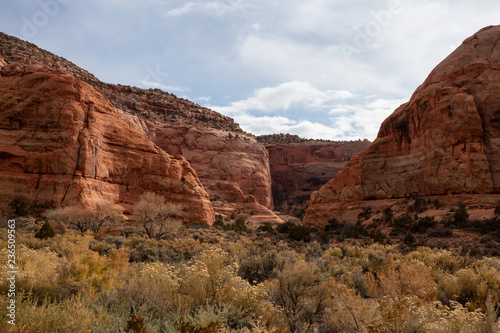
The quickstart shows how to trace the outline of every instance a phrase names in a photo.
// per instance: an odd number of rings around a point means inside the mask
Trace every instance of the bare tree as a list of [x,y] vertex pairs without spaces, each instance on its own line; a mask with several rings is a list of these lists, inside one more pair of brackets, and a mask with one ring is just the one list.
[[96,203],[94,208],[89,207],[85,207],[81,205],[76,205],[50,210],[44,214],[47,219],[52,220],[80,231],[82,235],[88,230],[98,233],[104,226],[110,226],[121,220],[121,217],[119,212],[112,208],[112,204],[103,200]]
[[138,220],[143,226],[148,237],[158,239],[164,236],[169,230],[170,225],[174,225],[175,223],[174,217],[178,214],[179,210],[178,206],[170,202],[166,202],[164,197],[151,192],[146,192],[141,195],[140,200],[134,207],[134,213]]

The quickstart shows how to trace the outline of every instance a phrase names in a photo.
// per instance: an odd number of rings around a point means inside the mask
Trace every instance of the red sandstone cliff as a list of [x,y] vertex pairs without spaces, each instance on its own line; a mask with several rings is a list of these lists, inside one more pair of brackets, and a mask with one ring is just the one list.
[[[0,33],[0,61],[7,63],[17,62],[25,64],[39,64],[55,69],[63,69],[77,78],[90,84],[114,105],[117,111],[123,115],[132,127],[141,132],[148,138],[170,154],[183,154],[198,174],[203,185],[212,197],[230,200],[238,197],[240,190],[245,197],[252,196],[262,205],[261,210],[272,208],[271,183],[267,153],[263,145],[259,144],[252,136],[243,132],[232,118],[224,116],[216,112],[157,89],[147,89],[103,83],[93,75],[65,59],[50,53],[28,42]],[[232,185],[228,187],[226,183],[236,183],[236,188]],[[233,188],[234,192],[230,194],[226,188]],[[218,192],[220,188],[226,187],[225,192]],[[273,214],[268,210],[271,219]]]
[[183,156],[171,156],[152,143],[140,132],[130,127],[126,120],[116,111],[112,104],[88,84],[76,79],[65,71],[36,65],[23,66],[18,64],[9,64],[0,70],[0,201],[4,208],[14,196],[22,197],[32,205],[52,200],[57,205],[73,204],[79,202],[88,205],[97,199],[104,199],[122,206],[129,211],[142,192],[149,190],[162,194],[169,200],[180,205],[182,219],[186,222],[202,220],[212,224],[214,215],[209,199],[194,171]]
[[408,197],[415,195],[425,196],[470,193],[499,193],[500,187],[500,26],[484,28],[468,39],[432,71],[425,81],[415,92],[408,103],[402,105],[382,123],[377,139],[366,149],[352,159],[335,178],[313,194],[304,221],[306,225],[324,224],[333,216],[341,215],[343,210],[359,201]]
[[284,144],[267,144],[266,148],[269,153],[269,157],[271,173],[273,198],[276,209],[285,213],[297,216],[303,215],[312,193],[320,188],[329,180],[334,177],[351,158],[369,145],[370,141],[344,142],[335,142],[307,140],[307,141]]

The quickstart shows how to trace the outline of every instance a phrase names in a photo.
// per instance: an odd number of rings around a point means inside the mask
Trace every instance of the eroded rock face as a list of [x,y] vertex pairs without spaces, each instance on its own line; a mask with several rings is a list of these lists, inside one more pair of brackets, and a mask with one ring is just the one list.
[[122,206],[129,213],[143,191],[153,191],[164,196],[181,207],[181,217],[186,223],[198,220],[213,223],[214,215],[208,196],[188,161],[182,156],[171,156],[151,142],[140,132],[132,128],[110,103],[89,85],[76,79],[65,71],[52,69],[38,65],[9,64],[3,67],[0,73],[0,200],[4,207],[15,196],[21,197],[33,204],[54,201],[56,205],[67,205],[79,202],[90,206],[94,200],[104,199]]
[[399,198],[417,195],[423,196],[472,193],[498,193],[500,188],[500,26],[486,27],[463,42],[461,46],[437,66],[413,95],[408,103],[402,105],[382,123],[377,139],[366,149],[352,159],[337,176],[318,191],[313,194],[304,221],[308,225],[324,224],[333,216],[339,214],[357,201]]
[[269,155],[272,183],[273,198],[276,209],[282,212],[296,216],[304,215],[311,194],[332,179],[353,156],[369,145],[370,141],[343,142],[313,141],[309,140],[300,143],[278,144],[270,144],[266,145]]
[[[141,131],[160,147],[169,153],[174,155],[178,154],[184,156],[195,170],[203,185],[212,198],[219,199],[225,197],[228,201],[243,202],[245,197],[249,195],[253,195],[258,203],[268,208],[272,208],[273,204],[271,192],[271,179],[268,154],[264,146],[256,141],[252,135],[215,129],[201,126],[167,123],[151,120],[145,120],[127,113],[123,112],[124,117],[126,117],[133,127]],[[219,184],[230,183],[229,187]],[[234,190],[231,194],[228,192],[230,188]],[[244,199],[239,200],[242,194]]]
[[259,204],[272,209],[271,183],[267,153],[263,145],[256,142],[253,136],[244,133],[231,117],[224,116],[219,113],[158,89],[147,89],[103,83],[93,75],[65,59],[39,48],[35,45],[0,32],[0,57],[8,63],[17,62],[27,65],[37,64],[56,69],[63,69],[78,79],[88,83],[112,103],[116,110],[128,121],[130,126],[140,132],[150,140],[172,155],[181,154],[186,157],[198,174],[204,186],[213,198],[221,197],[214,185],[219,182],[237,183],[238,188],[230,196],[237,197],[240,190],[246,196],[253,195]]

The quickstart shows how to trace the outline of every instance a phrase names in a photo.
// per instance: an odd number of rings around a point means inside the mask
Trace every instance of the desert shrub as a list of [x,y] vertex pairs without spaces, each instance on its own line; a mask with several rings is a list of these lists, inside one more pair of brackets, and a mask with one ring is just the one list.
[[331,281],[331,287],[330,291],[331,295],[331,305],[326,309],[322,319],[321,332],[357,332],[370,325],[372,321],[376,316],[375,308],[372,302],[362,298],[355,290],[341,283],[335,281]]
[[374,242],[380,243],[384,243],[386,239],[387,238],[385,234],[380,231],[382,230],[376,230],[373,237]]
[[434,227],[438,224],[435,220],[433,216],[425,216],[427,217],[422,217],[417,220],[410,228],[412,232],[425,233],[429,228],[433,228]]
[[91,240],[90,245],[90,249],[97,252],[100,256],[105,255],[109,252],[109,250],[117,248],[115,244],[110,243],[102,241],[100,241],[93,239],[95,240]]
[[153,262],[159,260],[159,250],[158,245],[145,239],[134,238],[129,241],[125,243],[125,247],[129,249],[129,254],[131,262]]
[[225,224],[222,215],[218,214],[215,216],[215,220],[213,226],[216,227],[221,227],[223,229],[225,228]]
[[442,238],[448,238],[453,236],[453,231],[447,228],[439,228],[429,231],[428,235],[431,237]]
[[369,235],[369,231],[362,225],[360,221],[359,220],[356,224],[343,230],[343,235],[347,238],[358,238],[363,237],[361,236],[368,237]]
[[184,321],[186,320],[182,316],[175,326],[179,333],[216,333],[220,332],[225,331],[225,324],[221,322],[215,321],[211,321],[205,325],[195,325],[189,322]]
[[48,221],[46,221],[39,230],[35,233],[35,237],[40,239],[44,239],[51,238],[55,236],[55,233],[52,227]]
[[494,210],[494,214],[496,217],[500,216],[500,205],[497,205]]
[[326,231],[321,231],[317,237],[319,243],[320,242],[322,244],[328,244],[330,240],[330,234]]
[[497,217],[489,219],[485,219],[482,221],[477,220],[473,221],[470,221],[470,225],[473,227],[477,228],[484,234],[494,233],[500,230],[500,221]]
[[295,241],[301,241],[308,242],[312,239],[311,238],[310,232],[308,228],[301,225],[294,225],[294,226],[290,228],[288,234],[288,238]]
[[393,227],[390,233],[391,236],[395,236],[404,235],[408,233],[408,231],[413,223],[413,218],[408,215],[403,215],[393,220],[392,225]]
[[[93,331],[95,327],[106,326],[112,319],[105,309],[95,304],[90,304],[80,297],[74,297],[70,299],[59,302],[53,302],[48,299],[39,299],[31,297],[29,294],[19,294],[16,298],[16,326],[7,324],[6,310],[0,311],[1,329],[4,333],[25,332],[42,333],[46,332],[63,333],[72,333],[89,332]],[[9,299],[4,295],[0,297],[0,302],[2,309],[6,309]]]
[[294,332],[302,330],[306,331],[314,325],[320,319],[328,305],[330,299],[329,292],[329,281],[321,281],[317,266],[312,263],[307,263],[303,261],[299,261],[293,264],[286,264],[281,272],[279,272],[276,280],[269,281],[266,285],[269,294],[275,303],[282,307],[286,316],[290,331]]
[[[250,235],[238,235],[237,240],[222,239],[217,245],[203,244],[186,235],[181,238],[169,239],[133,238],[125,241],[120,237],[96,238],[88,233],[82,236],[72,230],[46,239],[37,238],[20,230],[18,236],[18,292],[23,293],[18,302],[18,328],[31,332],[123,332],[129,324],[132,331],[146,325],[148,332],[205,331],[210,330],[236,332],[493,332],[498,330],[497,308],[500,298],[500,260],[496,258],[474,258],[469,255],[461,256],[458,250],[440,250],[423,247],[412,249],[405,247],[403,252],[395,245],[348,246],[327,248],[316,242],[305,244],[260,237],[256,239]],[[0,263],[0,321],[5,324],[6,314],[7,269],[5,261]],[[6,242],[0,239],[0,256],[6,257]],[[196,231],[204,236],[218,231],[208,229]],[[10,332],[8,327],[0,325],[0,331]],[[131,307],[138,316],[131,316]]]
[[328,222],[328,224],[324,226],[324,231],[329,232],[336,232],[344,228],[344,224],[340,223],[336,218],[331,218]]
[[378,273],[376,279],[374,275],[368,274],[368,278],[372,297],[377,297],[379,320],[375,325],[378,328],[374,331],[399,332],[411,331],[411,318],[416,309],[420,306],[428,303],[436,298],[438,288],[432,276],[430,269],[421,262],[413,260],[408,261],[404,260],[399,262],[390,262]]
[[427,210],[428,208],[426,202],[423,198],[419,197],[418,197],[414,199],[414,203],[408,207],[408,212],[413,213],[421,213]]
[[240,217],[234,221],[233,230],[238,233],[247,232],[248,232],[248,229],[246,225],[245,220],[243,217]]
[[456,210],[453,215],[453,217],[452,224],[453,224],[458,227],[467,227],[468,225],[469,219],[469,215],[465,207],[463,206],[462,206]]
[[412,245],[416,240],[413,234],[409,233],[407,233],[404,238],[403,241],[406,245]]
[[275,276],[276,272],[275,270],[280,268],[283,264],[283,260],[276,250],[268,251],[263,249],[254,254],[250,253],[244,257],[240,258],[239,263],[238,275],[252,284],[255,284],[263,282]]
[[442,205],[440,201],[438,200],[440,199],[435,199],[433,203],[433,204],[435,208],[436,209],[440,209],[440,208]]
[[28,205],[25,200],[19,197],[15,197],[8,203],[9,208],[13,210],[15,215],[21,216],[25,216],[28,215],[27,208]]
[[164,197],[151,192],[145,192],[140,196],[140,200],[134,207],[134,213],[145,230],[148,237],[157,239],[161,238],[170,231],[168,227],[174,225],[173,220],[179,211],[179,207],[169,202],[167,204]]
[[[190,226],[191,229],[205,229],[209,227],[208,223],[204,221],[200,220],[193,222]],[[174,221],[170,221],[170,226],[174,224]]]
[[389,206],[385,208],[382,213],[383,213],[383,218],[382,218],[384,222],[391,222],[393,218],[393,214],[392,210],[390,206]]
[[267,223],[265,223],[257,228],[258,231],[260,231],[264,232],[269,235],[274,235],[275,233],[275,231],[272,225],[271,224],[266,222]]
[[127,322],[127,326],[125,329],[126,332],[140,333],[144,333],[147,332],[147,328],[144,322],[145,318],[134,312],[130,314],[129,320]]
[[286,221],[288,222],[281,223],[277,225],[276,229],[278,233],[288,234],[291,228],[295,226],[295,225],[296,224],[291,221]]
[[372,208],[370,207],[367,207],[363,208],[361,213],[358,214],[358,218],[365,218],[363,219],[368,220],[371,216],[373,213]]

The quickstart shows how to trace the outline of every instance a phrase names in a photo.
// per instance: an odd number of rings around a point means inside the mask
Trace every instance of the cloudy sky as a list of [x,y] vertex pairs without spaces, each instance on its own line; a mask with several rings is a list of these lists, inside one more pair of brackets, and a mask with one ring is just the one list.
[[493,0],[194,0],[13,0],[0,3],[0,31],[22,38],[65,58],[88,70],[105,82],[163,89],[234,118],[244,130],[255,134],[290,133],[309,138],[340,139],[374,139],[381,123],[395,108],[406,101],[431,70],[466,38],[485,26],[499,24],[500,6]]

